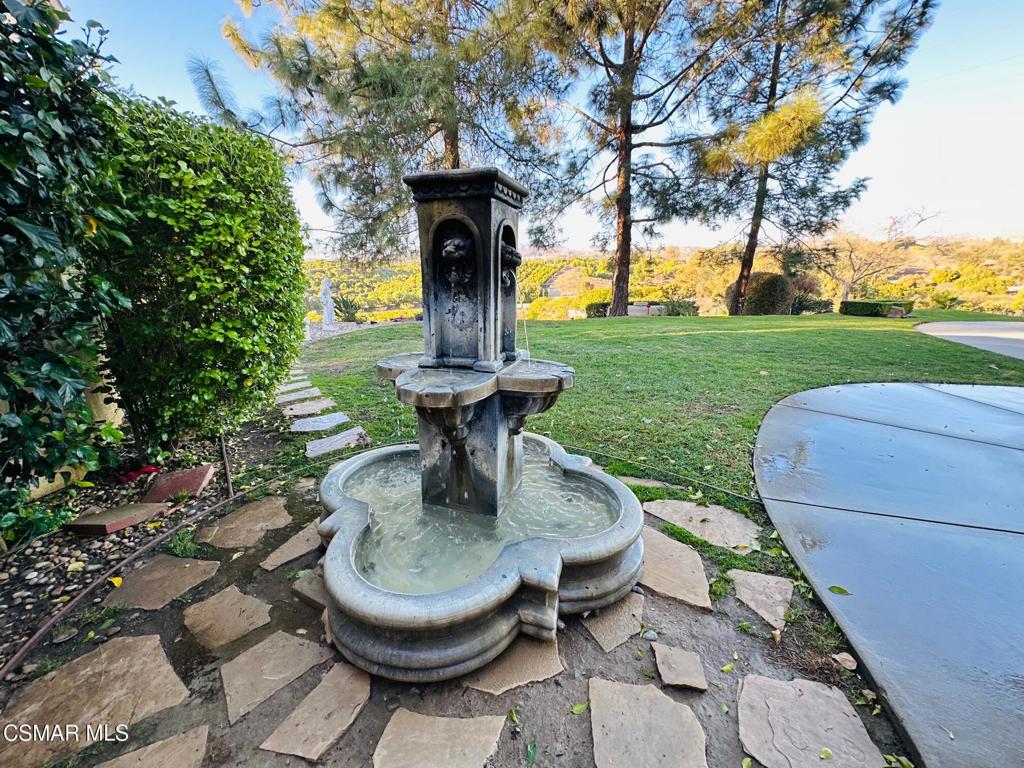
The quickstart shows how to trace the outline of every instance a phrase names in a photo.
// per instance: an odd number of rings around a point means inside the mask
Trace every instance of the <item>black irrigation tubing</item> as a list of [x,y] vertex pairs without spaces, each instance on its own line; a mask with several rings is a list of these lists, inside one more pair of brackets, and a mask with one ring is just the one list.
[[755,503],[762,504],[762,499],[717,486],[706,481],[691,477],[682,473],[660,467],[656,467],[631,459],[580,446],[564,445],[565,448],[582,453],[595,455],[633,465],[655,473],[672,476],[693,484],[702,486],[739,499]]
[[[203,517],[228,505],[269,484],[291,475],[307,471],[311,468],[330,463],[335,463],[340,460],[334,457],[309,463],[267,479],[249,488],[242,490],[182,521],[177,525],[162,533],[96,578],[93,582],[67,603],[37,630],[0,670],[0,682],[17,668],[32,649],[84,598],[126,566],[156,548],[180,530],[194,524]],[[346,458],[377,448],[401,444],[409,441],[401,441],[353,451]],[[184,504],[169,508],[170,513],[182,508]]]

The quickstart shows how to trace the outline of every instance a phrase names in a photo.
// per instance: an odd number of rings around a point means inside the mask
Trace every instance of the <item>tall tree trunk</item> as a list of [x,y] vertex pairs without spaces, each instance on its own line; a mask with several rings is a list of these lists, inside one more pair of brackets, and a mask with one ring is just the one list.
[[616,220],[616,248],[612,276],[612,300],[608,312],[608,316],[626,316],[629,299],[629,285],[631,260],[632,218],[632,200],[631,195],[633,122],[632,110],[636,64],[634,60],[636,31],[633,5],[629,5],[629,15],[624,23],[623,52],[623,61],[618,87],[619,108],[617,134]]
[[[738,315],[742,313],[759,238],[759,234],[763,219],[769,173],[769,165],[765,163],[760,166],[754,204],[747,241],[741,261],[739,275],[735,284],[728,310],[730,315]],[[776,103],[781,72],[781,59],[783,51],[783,28],[788,0],[780,0],[777,13],[776,24],[777,39],[774,48],[764,115],[774,111]]]
[[763,219],[764,207],[767,196],[768,164],[762,164],[759,175],[750,227],[747,240],[741,261],[739,275],[734,287],[728,309],[730,315],[738,315],[742,313],[757,247],[760,229]]
[[630,136],[624,136],[620,139],[618,151],[618,168],[616,188],[616,247],[612,277],[612,299],[608,313],[609,316],[627,316],[631,259],[631,241],[632,227],[631,204],[631,157],[632,149]]
[[459,131],[458,126],[444,127],[443,133],[444,147],[444,156],[443,161],[446,169],[455,169],[459,168],[461,163],[460,152]]

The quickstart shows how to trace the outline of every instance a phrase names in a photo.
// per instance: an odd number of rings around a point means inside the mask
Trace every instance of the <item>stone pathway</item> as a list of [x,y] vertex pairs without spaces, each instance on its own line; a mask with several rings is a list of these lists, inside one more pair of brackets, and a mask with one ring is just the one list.
[[184,612],[184,624],[204,647],[212,649],[227,644],[244,636],[253,630],[270,622],[270,606],[259,599],[243,594],[232,584],[212,597],[188,607]]
[[[318,388],[313,387],[297,391],[298,387],[292,382],[278,389],[275,405],[286,405],[283,410],[284,415],[291,417],[306,417],[295,420],[290,427],[291,432],[312,432],[325,431],[350,422],[349,415],[339,412],[315,415],[336,404],[331,398],[309,399],[319,397],[322,393]],[[341,432],[310,440],[306,443],[305,452],[306,458],[316,458],[326,454],[355,447],[368,447],[371,443],[369,436],[361,426],[353,426]],[[306,376],[305,371],[297,370],[293,376]]]
[[702,506],[690,501],[668,500],[658,500],[644,503],[644,511],[672,524],[681,527],[712,544],[745,555],[751,551],[760,549],[758,538],[761,529],[751,520],[739,513],[718,505],[708,505]]
[[466,718],[431,717],[400,708],[391,718],[373,754],[373,768],[424,768],[430,766],[449,768],[481,768],[495,752],[505,721],[504,715]]
[[661,594],[700,608],[712,609],[708,583],[700,556],[694,549],[646,525],[642,533],[644,544],[644,569],[640,583]]
[[734,585],[737,599],[746,604],[775,629],[780,630],[786,625],[785,617],[792,599],[794,584],[791,579],[748,571],[734,569],[727,572]]
[[143,498],[141,503],[162,503],[169,502],[187,494],[190,498],[198,496],[208,484],[214,476],[216,469],[213,464],[205,464],[184,470],[168,473],[159,474]]
[[643,615],[644,595],[632,592],[615,604],[591,613],[582,620],[583,624],[605,652],[609,652],[621,645],[631,638],[640,634],[643,624],[642,619]]
[[258,543],[268,531],[285,527],[291,523],[292,519],[285,508],[285,498],[277,496],[269,496],[246,504],[226,516],[206,525],[195,534],[195,541],[226,549],[250,547]]
[[158,610],[214,575],[220,566],[220,562],[176,557],[165,554],[159,554],[124,577],[123,585],[110,592],[104,601],[104,605],[137,608],[145,610]]
[[203,725],[181,734],[158,742],[101,764],[96,768],[199,768],[205,755],[209,728]]

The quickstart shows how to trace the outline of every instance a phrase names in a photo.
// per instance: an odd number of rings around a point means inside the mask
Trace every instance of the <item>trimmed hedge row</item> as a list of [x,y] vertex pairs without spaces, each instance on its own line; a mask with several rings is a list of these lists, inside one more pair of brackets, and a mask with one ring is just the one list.
[[873,317],[886,317],[891,307],[896,306],[901,307],[908,316],[912,312],[914,305],[914,300],[847,300],[840,303],[839,313],[843,315]]

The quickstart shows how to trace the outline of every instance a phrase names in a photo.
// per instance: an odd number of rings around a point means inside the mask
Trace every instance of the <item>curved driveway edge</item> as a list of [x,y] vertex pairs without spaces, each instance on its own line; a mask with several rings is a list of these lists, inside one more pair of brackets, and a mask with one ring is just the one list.
[[932,336],[1024,360],[1024,322],[1006,321],[969,321],[947,322],[920,323],[915,329]]
[[904,384],[856,384],[813,390],[786,397],[770,410],[760,427],[754,453],[755,480],[768,512],[800,568],[844,631],[928,768],[1004,768],[1024,755],[1024,493],[1024,388],[962,385]]

